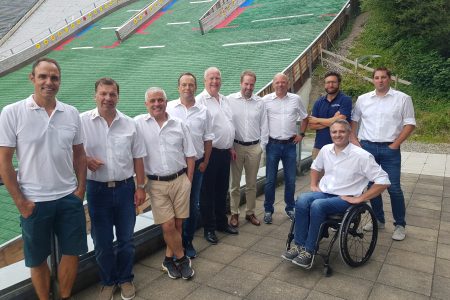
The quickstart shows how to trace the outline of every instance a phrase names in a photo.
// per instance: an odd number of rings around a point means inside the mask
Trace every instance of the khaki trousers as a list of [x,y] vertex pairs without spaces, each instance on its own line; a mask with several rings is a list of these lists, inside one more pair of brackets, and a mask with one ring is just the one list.
[[246,198],[246,214],[249,215],[254,214],[255,210],[256,192],[256,181],[259,168],[262,151],[261,147],[259,143],[254,145],[246,146],[234,143],[234,148],[237,154],[237,158],[235,161],[231,161],[231,171],[230,194],[231,198],[230,202],[231,214],[239,214],[240,194],[240,184],[243,168],[245,171],[245,180],[246,188],[245,192]]

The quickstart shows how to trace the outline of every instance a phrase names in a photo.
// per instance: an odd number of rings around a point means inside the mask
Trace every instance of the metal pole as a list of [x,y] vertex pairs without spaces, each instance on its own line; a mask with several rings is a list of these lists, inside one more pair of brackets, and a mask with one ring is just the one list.
[[59,299],[58,284],[58,269],[59,253],[58,244],[56,236],[52,230],[51,235],[51,254],[49,258],[48,257],[48,262],[50,266],[50,296],[52,300],[56,300]]

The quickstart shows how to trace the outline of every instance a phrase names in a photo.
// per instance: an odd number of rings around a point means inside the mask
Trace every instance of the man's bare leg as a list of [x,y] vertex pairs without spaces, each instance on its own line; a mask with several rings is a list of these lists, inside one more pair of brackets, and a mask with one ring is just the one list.
[[182,230],[183,222],[184,219],[175,218],[175,226],[177,230],[181,235],[182,237],[183,228]]
[[36,267],[32,267],[31,270],[31,279],[37,295],[40,300],[45,300],[49,299],[50,279],[50,270],[47,264],[47,263],[46,259],[42,264]]
[[162,224],[161,224],[163,232],[164,239],[167,245],[166,252],[166,257],[171,257],[174,255],[178,258],[184,257],[184,253],[183,249],[182,244],[181,234],[176,227],[176,219],[172,219]]
[[66,298],[70,297],[72,288],[77,275],[79,256],[63,255],[60,262],[58,270],[58,278],[59,282],[60,294],[61,298]]

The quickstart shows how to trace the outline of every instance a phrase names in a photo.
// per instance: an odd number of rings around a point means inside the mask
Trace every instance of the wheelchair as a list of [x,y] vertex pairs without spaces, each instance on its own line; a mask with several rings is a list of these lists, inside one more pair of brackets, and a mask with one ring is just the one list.
[[[315,254],[322,257],[324,264],[323,274],[327,277],[331,276],[333,272],[329,262],[331,251],[336,240],[339,239],[339,250],[342,260],[348,265],[352,267],[357,267],[366,263],[372,255],[376,245],[378,233],[378,224],[374,213],[371,207],[365,203],[353,205],[348,208],[345,213],[341,214],[329,215],[324,223],[321,224],[316,247],[319,251]],[[286,243],[286,250],[289,250],[294,237],[295,220],[293,220],[290,229]],[[319,245],[323,238],[328,238],[333,235],[325,252],[320,252]],[[371,231],[366,231],[362,228],[368,224],[373,224]]]

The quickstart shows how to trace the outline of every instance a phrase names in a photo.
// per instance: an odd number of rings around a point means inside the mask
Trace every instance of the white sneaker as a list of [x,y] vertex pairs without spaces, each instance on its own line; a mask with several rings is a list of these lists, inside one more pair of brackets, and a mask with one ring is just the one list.
[[[366,224],[363,228],[364,231],[373,231],[373,224],[371,223],[367,223],[369,224]],[[378,229],[384,229],[385,227],[385,223],[381,223],[380,221],[377,221],[378,225]]]
[[396,225],[393,233],[392,238],[393,240],[400,241],[404,240],[406,236],[406,232],[405,227],[400,225]]

